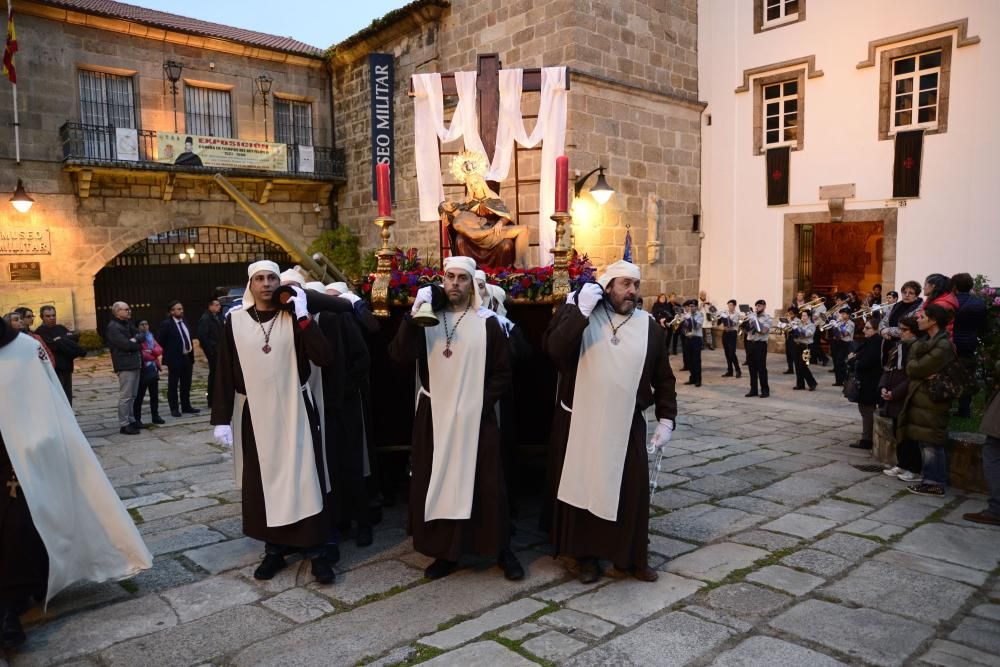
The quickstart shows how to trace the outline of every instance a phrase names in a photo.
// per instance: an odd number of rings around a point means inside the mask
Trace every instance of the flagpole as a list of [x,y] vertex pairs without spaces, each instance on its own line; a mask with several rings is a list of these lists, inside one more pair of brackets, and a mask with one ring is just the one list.
[[[13,122],[15,138],[15,146],[16,164],[20,164],[19,128],[17,93],[17,84],[12,82],[13,112]],[[8,12],[8,26],[12,13],[12,9],[11,0],[7,0]]]

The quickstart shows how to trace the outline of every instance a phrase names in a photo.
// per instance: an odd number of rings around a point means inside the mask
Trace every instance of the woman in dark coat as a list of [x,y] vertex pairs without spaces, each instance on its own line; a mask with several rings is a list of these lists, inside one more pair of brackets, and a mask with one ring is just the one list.
[[917,441],[922,453],[924,482],[907,487],[911,492],[924,495],[943,497],[946,480],[945,448],[951,401],[936,401],[931,398],[928,388],[930,379],[945,368],[956,356],[946,328],[952,317],[952,311],[938,304],[930,304],[918,316],[918,327],[929,337],[913,342],[906,368],[910,380],[905,401],[897,425],[897,441],[909,438]]
[[[906,368],[910,346],[916,339],[919,330],[916,319],[912,317],[905,317],[897,323],[901,338],[900,344],[891,348],[886,368],[879,383],[880,397],[884,402],[882,415],[893,420],[894,427],[901,412],[909,384]],[[921,473],[922,465],[921,455],[916,443],[910,440],[896,442],[897,465],[882,472],[887,475],[911,483],[922,481]]]
[[876,333],[875,324],[870,320],[865,323],[863,330],[864,337],[857,345],[856,350],[849,355],[848,360],[853,361],[859,388],[858,408],[862,418],[863,433],[860,441],[850,446],[853,448],[866,449],[870,450],[873,446],[873,435],[874,413],[879,396],[879,381],[882,373],[881,358],[881,342]]

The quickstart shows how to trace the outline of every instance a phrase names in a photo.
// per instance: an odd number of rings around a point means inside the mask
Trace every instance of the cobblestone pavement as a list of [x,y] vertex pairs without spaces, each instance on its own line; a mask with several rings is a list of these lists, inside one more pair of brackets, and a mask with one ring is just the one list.
[[[154,568],[127,582],[81,585],[59,596],[45,613],[29,617],[29,641],[18,654],[6,656],[12,666],[49,665],[394,665],[426,661],[430,665],[810,665],[1000,665],[1000,530],[964,523],[961,513],[981,507],[985,499],[954,491],[942,500],[911,495],[900,481],[851,467],[869,461],[867,454],[846,447],[861,433],[858,412],[831,387],[832,376],[817,367],[821,388],[816,393],[792,392],[782,357],[771,355],[772,397],[744,399],[748,380],[721,379],[721,351],[705,352],[704,387],[680,387],[680,423],[663,461],[651,519],[651,564],[662,572],[657,583],[605,578],[594,585],[581,585],[551,556],[532,519],[519,520],[515,544],[529,572],[524,582],[508,583],[492,563],[473,563],[452,576],[431,583],[421,577],[429,559],[411,550],[400,506],[388,509],[371,548],[359,549],[347,541],[334,586],[318,586],[300,561],[269,582],[255,582],[250,574],[262,555],[262,544],[241,535],[240,497],[234,486],[230,453],[213,445],[206,412],[131,437],[118,434],[114,416],[115,381],[107,356],[83,360],[76,376],[77,413],[82,427],[155,556]],[[194,394],[204,394],[203,368],[198,368]]]

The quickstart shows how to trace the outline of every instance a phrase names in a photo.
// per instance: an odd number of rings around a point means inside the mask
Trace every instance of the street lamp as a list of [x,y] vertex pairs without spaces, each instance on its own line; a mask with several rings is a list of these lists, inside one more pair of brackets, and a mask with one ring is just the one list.
[[[266,142],[268,138],[267,123],[267,116],[268,96],[270,92],[273,79],[265,73],[255,79],[255,83],[257,90],[257,94],[261,95],[264,115],[264,139]],[[256,93],[253,99],[256,100]]]
[[171,87],[171,92],[173,99],[173,109],[175,132],[178,132],[176,98],[178,93],[177,82],[180,80],[183,68],[183,65],[173,60],[166,60],[163,65],[163,72],[166,79],[170,81]]
[[583,186],[588,178],[596,172],[598,176],[596,181],[589,191],[596,201],[601,205],[605,204],[615,192],[605,179],[603,166],[600,166],[575,181],[574,188],[575,197],[579,197]]
[[18,178],[16,188],[10,200],[14,208],[21,213],[27,213],[31,208],[34,202],[34,200],[28,196],[23,185],[22,179]]

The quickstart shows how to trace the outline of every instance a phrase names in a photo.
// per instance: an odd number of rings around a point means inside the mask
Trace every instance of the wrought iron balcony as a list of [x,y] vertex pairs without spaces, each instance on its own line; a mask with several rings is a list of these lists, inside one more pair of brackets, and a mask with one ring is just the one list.
[[287,144],[287,169],[283,171],[266,171],[247,168],[224,168],[163,163],[156,160],[157,131],[141,129],[136,130],[138,142],[138,160],[121,158],[117,153],[116,128],[112,126],[92,125],[66,121],[60,129],[64,163],[80,166],[109,167],[175,172],[200,172],[210,174],[218,172],[249,176],[297,178],[325,181],[342,181],[346,179],[345,159],[343,150],[317,146],[313,146],[314,158],[313,172],[302,171],[299,167],[300,144]]

